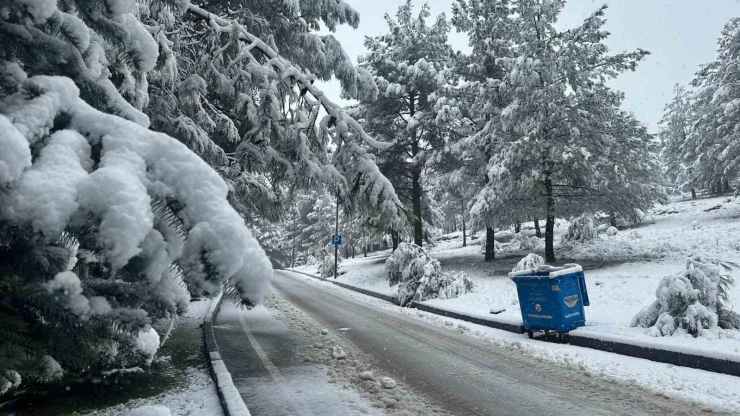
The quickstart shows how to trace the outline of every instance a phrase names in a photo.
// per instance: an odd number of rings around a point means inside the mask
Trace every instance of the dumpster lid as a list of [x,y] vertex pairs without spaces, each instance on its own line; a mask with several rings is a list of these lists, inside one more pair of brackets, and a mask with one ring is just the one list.
[[577,264],[572,263],[568,263],[561,267],[546,265],[538,266],[537,268],[524,270],[521,271],[511,272],[508,274],[509,278],[517,276],[531,275],[538,273],[549,272],[548,277],[552,279],[559,276],[577,272],[582,272],[583,270],[581,266]]

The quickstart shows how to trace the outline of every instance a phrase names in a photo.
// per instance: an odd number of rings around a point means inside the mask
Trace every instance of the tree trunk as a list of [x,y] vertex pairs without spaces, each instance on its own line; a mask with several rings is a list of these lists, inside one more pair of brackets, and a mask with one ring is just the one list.
[[541,230],[539,224],[539,220],[536,218],[533,219],[536,232],[536,237],[538,238],[542,238]]
[[[414,243],[420,247],[423,245],[423,240],[422,217],[421,206],[422,190],[420,180],[422,165],[421,167],[416,160],[412,166],[412,204],[414,220]],[[411,155],[413,159],[420,153],[419,145],[419,141],[416,135],[416,128],[411,128]],[[414,119],[415,113],[415,94],[409,94],[409,117]]]
[[731,187],[730,189],[729,181],[725,178],[723,181],[723,185],[724,191],[723,193],[728,193],[732,191]]
[[484,261],[491,261],[495,259],[495,233],[493,227],[486,227],[486,237],[485,256]]
[[555,201],[554,199],[552,181],[549,172],[547,172],[545,178],[545,186],[547,202],[545,240],[545,246],[546,262],[553,263],[556,261],[554,250],[554,234],[555,212]]
[[696,199],[697,195],[696,197],[696,192],[695,188],[692,188],[691,191],[691,195],[692,199]]
[[364,253],[364,257],[367,257],[368,252],[367,247],[367,243],[365,243],[363,249]]
[[393,230],[391,232],[392,241],[393,247],[392,245],[392,250],[394,253],[397,248],[399,243],[399,236],[397,231]]
[[466,228],[464,211],[465,207],[464,205],[464,201],[461,197],[461,219],[462,223],[463,241],[463,247],[466,247]]
[[515,223],[515,233],[520,233],[521,231],[521,222],[517,219]]
[[610,215],[610,226],[614,227],[618,227],[617,226],[616,216],[614,212],[611,212]]
[[[423,243],[422,214],[421,202],[422,194],[420,179],[420,170],[414,165],[412,176],[412,198],[414,222],[414,243],[420,247],[422,247]],[[418,152],[418,147],[414,144],[415,153]]]

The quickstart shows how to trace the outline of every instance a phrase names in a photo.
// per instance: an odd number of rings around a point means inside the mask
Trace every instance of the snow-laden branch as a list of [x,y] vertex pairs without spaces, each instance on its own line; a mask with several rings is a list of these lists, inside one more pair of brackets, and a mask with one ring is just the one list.
[[[249,43],[249,49],[258,49],[266,56],[270,65],[279,68],[283,78],[293,78],[299,83],[302,89],[311,94],[324,109],[330,117],[334,118],[336,126],[345,126],[351,129],[366,143],[373,148],[381,150],[390,148],[394,143],[380,142],[370,137],[358,122],[344,112],[341,106],[333,102],[325,96],[323,92],[314,86],[310,77],[302,73],[299,69],[283,58],[263,41],[239,25],[239,38]],[[231,33],[234,29],[234,25],[226,19],[205,10],[191,3],[188,9],[193,14],[208,21],[212,28],[225,33]]]

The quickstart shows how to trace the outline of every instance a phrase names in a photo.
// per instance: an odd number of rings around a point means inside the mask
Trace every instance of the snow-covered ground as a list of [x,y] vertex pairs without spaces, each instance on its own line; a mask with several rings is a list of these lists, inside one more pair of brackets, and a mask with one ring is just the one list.
[[[159,415],[163,413],[136,413],[136,409],[151,410],[151,407],[167,408],[172,416],[222,416],[223,412],[216,389],[208,369],[205,365],[186,367],[183,372],[185,377],[179,385],[156,396],[132,400],[126,403],[106,408],[83,413],[74,413],[74,415],[97,416]],[[180,319],[178,331],[182,337],[191,338],[199,347],[194,349],[195,352],[202,355],[203,347],[202,335],[200,326],[211,302],[210,300],[190,301],[187,311]],[[166,343],[172,340],[166,342],[161,348],[166,351]],[[187,333],[181,332],[188,329]]]
[[[628,327],[632,317],[655,300],[655,292],[661,278],[682,271],[688,255],[701,254],[717,257],[725,261],[740,263],[740,199],[722,197],[697,200],[677,201],[653,209],[640,227],[624,230],[609,238],[603,231],[593,243],[561,244],[560,237],[567,229],[567,222],[559,221],[556,230],[556,253],[561,263],[578,262],[584,266],[591,306],[586,307],[587,327],[576,331],[620,339],[643,345],[657,345],[740,361],[740,331],[726,331],[717,339],[679,335],[657,338],[645,334],[646,329]],[[498,253],[496,262],[484,262],[478,246],[480,239],[469,240],[469,247],[462,248],[462,236],[459,232],[430,249],[432,256],[440,260],[443,271],[464,271],[476,284],[475,290],[458,298],[426,301],[431,305],[441,308],[521,324],[520,309],[515,285],[507,276],[518,260],[527,255],[527,251]],[[340,267],[348,272],[339,277],[339,281],[388,295],[395,295],[398,287],[389,287],[383,275],[384,260],[389,253],[376,253],[371,257],[345,260]],[[740,284],[730,289],[730,298],[735,308],[740,308]],[[510,231],[496,233],[505,241],[512,235]],[[524,224],[524,233],[534,234],[530,224]],[[311,266],[299,269],[310,273],[315,271]],[[492,309],[501,312],[495,315],[490,314]]]

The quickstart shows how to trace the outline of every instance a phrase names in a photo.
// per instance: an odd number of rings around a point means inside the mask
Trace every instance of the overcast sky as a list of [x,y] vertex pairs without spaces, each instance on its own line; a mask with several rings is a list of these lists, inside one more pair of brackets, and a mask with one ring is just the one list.
[[[602,4],[608,4],[606,29],[612,33],[606,43],[614,53],[639,48],[650,51],[651,55],[639,66],[636,72],[624,74],[612,83],[615,88],[624,92],[626,96],[624,108],[632,112],[655,133],[664,106],[671,97],[673,85],[677,83],[688,84],[700,65],[715,58],[717,39],[724,24],[732,17],[740,14],[740,0],[570,0],[561,15],[559,24],[563,29],[576,26]],[[374,36],[384,33],[387,29],[383,14],[395,15],[397,8],[406,0],[344,0],[361,14],[361,23],[357,30],[347,27],[340,27],[335,34],[353,60],[366,52],[363,45],[365,36]],[[433,16],[445,12],[449,19],[452,0],[428,0]],[[449,41],[456,50],[467,50],[467,38],[462,34],[455,33],[454,28]],[[338,84],[331,83],[321,85],[328,95],[341,102]],[[414,4],[422,5],[424,1],[420,0]]]

